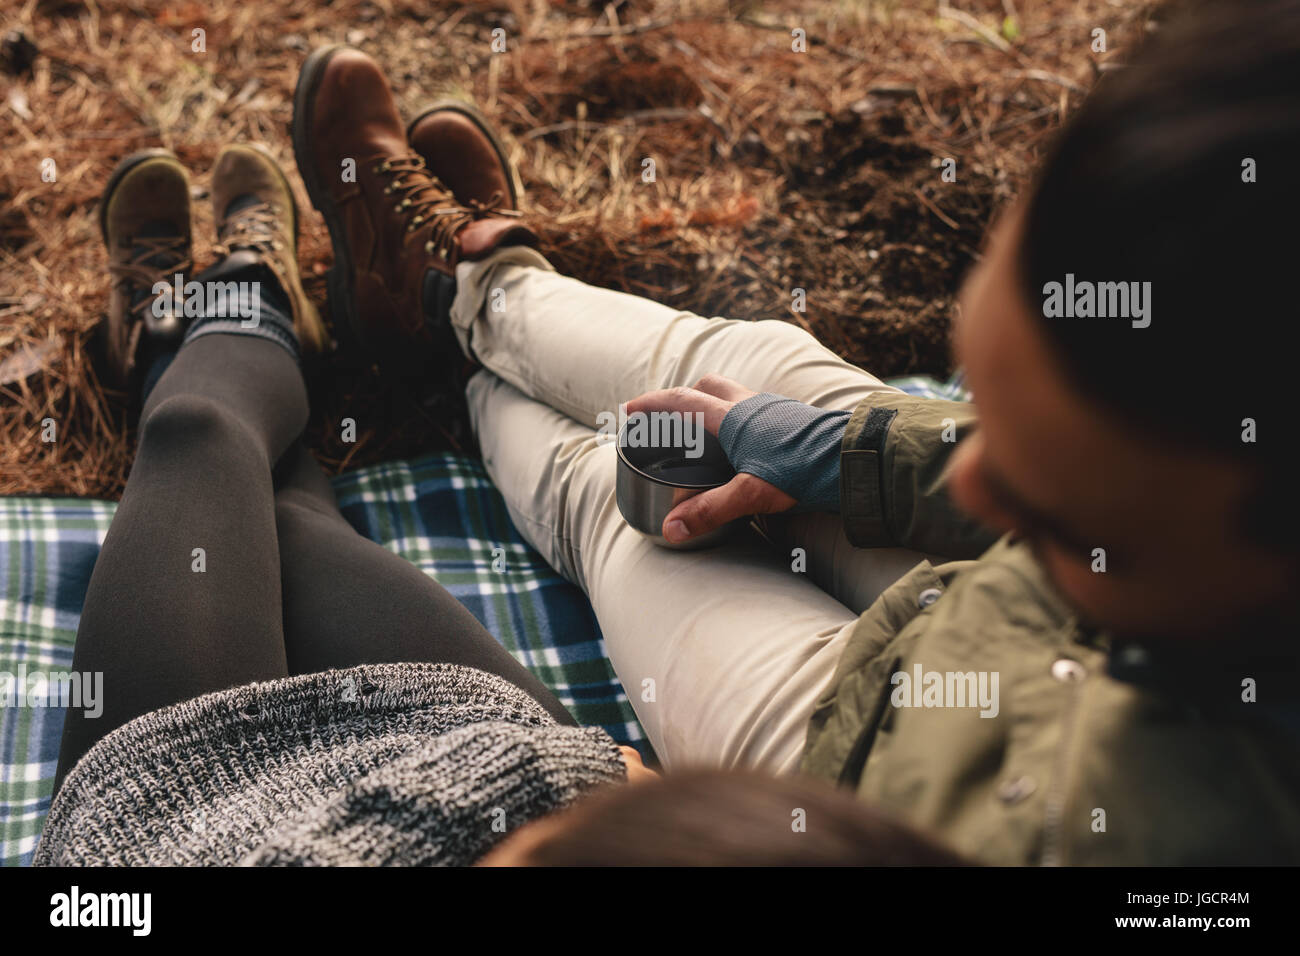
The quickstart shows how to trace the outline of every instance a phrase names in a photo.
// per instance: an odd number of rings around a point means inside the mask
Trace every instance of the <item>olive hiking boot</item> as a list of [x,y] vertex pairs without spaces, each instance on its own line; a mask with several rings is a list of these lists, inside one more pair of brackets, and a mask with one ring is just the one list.
[[323,320],[303,289],[297,259],[298,213],[289,181],[269,152],[259,146],[239,144],[225,147],[218,156],[214,166],[211,189],[218,240],[217,254],[222,257],[236,255],[264,266],[275,276],[291,306],[294,328],[303,352],[323,352],[329,345],[329,336]]
[[174,154],[164,149],[149,149],[132,154],[117,164],[105,188],[99,211],[101,232],[107,249],[112,280],[108,314],[99,331],[106,365],[106,379],[113,388],[128,389],[137,382],[154,353],[178,347],[187,329],[182,306],[173,295],[154,292],[159,283],[174,290],[178,273],[184,277],[191,268],[191,215],[189,175]]

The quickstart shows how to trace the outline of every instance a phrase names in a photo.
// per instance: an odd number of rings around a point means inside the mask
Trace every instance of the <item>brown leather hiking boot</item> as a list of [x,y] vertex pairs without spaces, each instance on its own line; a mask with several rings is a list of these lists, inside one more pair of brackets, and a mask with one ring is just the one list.
[[443,182],[462,204],[513,211],[518,209],[518,197],[513,166],[507,157],[505,148],[486,119],[470,103],[445,98],[428,107],[407,127],[407,141],[424,162],[429,172]]
[[[407,128],[407,139],[428,170],[451,190],[457,201],[466,207],[510,213],[519,208],[515,171],[507,156],[505,148],[486,119],[470,103],[445,98],[425,109]],[[450,326],[450,311],[455,292],[455,280],[437,275],[426,284],[424,295],[425,313],[438,337],[458,352],[460,347]],[[471,359],[468,364],[455,367],[454,378],[462,383],[478,364]]]
[[[214,166],[211,191],[218,238],[217,255],[223,258],[239,251],[252,252],[259,262],[274,274],[290,303],[295,330],[303,351],[323,352],[329,346],[329,336],[317,309],[307,296],[301,282],[296,255],[297,237],[297,210],[289,181],[268,151],[257,145],[229,145],[221,151]],[[249,197],[250,201],[235,203],[242,197]]]
[[[442,178],[434,175],[408,145],[389,85],[375,62],[357,49],[338,45],[317,50],[305,62],[296,88],[293,127],[295,156],[313,204],[329,226],[335,260],[328,277],[332,308],[359,342],[389,366],[408,371],[422,369],[436,352],[424,301],[426,272],[450,279],[458,262],[479,259],[506,245],[536,245],[536,235],[517,221],[517,211],[486,202],[462,201]],[[459,154],[439,147],[440,168],[454,179],[453,172],[463,172],[461,182],[475,178],[463,169],[482,161],[478,153]]]
[[139,151],[123,159],[111,174],[102,197],[99,214],[101,231],[108,253],[112,284],[107,320],[99,327],[106,363],[106,378],[115,388],[128,388],[142,360],[147,361],[146,346],[178,347],[186,329],[182,305],[170,295],[161,298],[152,291],[156,283],[165,283],[169,289],[174,288],[176,273],[187,274],[191,267],[191,220],[189,176],[175,155],[165,149]]

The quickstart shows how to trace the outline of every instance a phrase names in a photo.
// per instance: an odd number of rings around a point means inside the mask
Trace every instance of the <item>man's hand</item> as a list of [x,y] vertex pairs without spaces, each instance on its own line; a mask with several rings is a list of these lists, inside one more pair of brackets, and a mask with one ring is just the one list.
[[[703,492],[680,503],[666,516],[662,529],[663,536],[672,543],[680,543],[721,526],[739,517],[785,511],[798,504],[795,499],[766,481],[748,473],[738,473],[731,481],[721,487]],[[692,387],[682,387],[648,392],[628,402],[626,408],[628,414],[660,411],[702,414],[705,429],[716,438],[724,416],[735,404],[758,393],[722,376],[707,375]]]

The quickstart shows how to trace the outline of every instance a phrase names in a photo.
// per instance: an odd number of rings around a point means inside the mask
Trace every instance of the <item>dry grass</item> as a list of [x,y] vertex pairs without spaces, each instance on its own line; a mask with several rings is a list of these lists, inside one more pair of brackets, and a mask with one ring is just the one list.
[[[798,320],[843,355],[881,374],[948,371],[948,323],[954,294],[992,216],[1023,186],[1046,132],[1061,122],[1110,56],[1090,51],[1091,30],[1104,28],[1113,52],[1139,38],[1149,4],[1141,0],[955,0],[956,11],[940,16],[935,0],[832,0],[824,3],[616,2],[346,0],[69,2],[26,0],[0,12],[0,30],[26,33],[38,51],[29,71],[5,72],[0,117],[0,492],[117,496],[126,478],[132,445],[123,396],[101,389],[91,357],[107,291],[105,258],[94,218],[98,194],[118,158],[150,145],[173,148],[193,174],[196,196],[205,197],[211,162],[223,144],[239,139],[264,142],[293,170],[288,134],[293,86],[305,52],[324,42],[350,41],[373,53],[387,69],[406,117],[438,94],[471,96],[506,132],[548,254],[561,271],[702,313]],[[442,446],[471,444],[454,398],[437,382],[395,390],[355,356],[335,355],[312,383],[314,410],[309,434],[319,457],[336,469]],[[310,292],[324,305],[323,275],[331,256],[322,220],[306,214],[300,253]],[[200,266],[210,261],[211,209],[197,202],[195,253]],[[361,423],[361,441],[345,446],[335,437],[345,415]],[[807,31],[808,53],[791,52],[792,27]],[[794,287],[807,289],[807,313],[789,310]],[[490,52],[491,30],[506,30],[507,53]],[[191,30],[205,29],[207,53],[191,53]],[[939,164],[957,159],[957,183],[942,182]],[[1020,31],[1010,42],[998,33],[1010,13]],[[40,441],[44,419],[56,422],[58,441]],[[42,181],[41,162],[57,163],[57,181]],[[656,182],[641,179],[646,157],[656,161]]]

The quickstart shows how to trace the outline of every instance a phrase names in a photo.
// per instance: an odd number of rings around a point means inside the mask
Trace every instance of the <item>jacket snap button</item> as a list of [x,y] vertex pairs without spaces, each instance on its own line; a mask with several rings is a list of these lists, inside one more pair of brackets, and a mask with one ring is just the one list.
[[1073,682],[1082,680],[1086,675],[1086,670],[1080,663],[1068,658],[1062,658],[1057,660],[1052,664],[1051,671],[1054,678],[1062,682]]
[[1035,791],[1036,783],[1031,776],[1022,776],[1002,782],[998,790],[998,798],[1007,804],[1015,804],[1025,799]]
[[927,588],[920,592],[917,599],[918,606],[923,609],[932,605],[938,600],[942,593],[941,589],[935,588]]
[[1147,664],[1149,655],[1145,649],[1136,645],[1127,645],[1119,652],[1119,658],[1122,664],[1132,667],[1142,667]]

